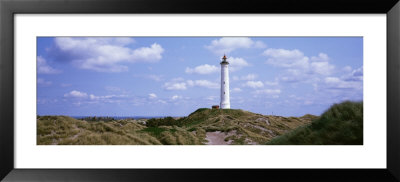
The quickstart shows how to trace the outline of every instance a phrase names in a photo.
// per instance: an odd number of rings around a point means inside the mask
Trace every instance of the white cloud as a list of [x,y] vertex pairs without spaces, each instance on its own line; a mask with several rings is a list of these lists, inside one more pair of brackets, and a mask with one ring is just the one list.
[[[334,73],[339,73],[341,74],[329,75],[324,75],[316,73],[312,73],[307,77],[299,78],[306,83],[307,83],[314,88],[314,92],[310,95],[306,95],[305,97],[301,97],[300,99],[296,98],[299,102],[296,103],[303,105],[307,105],[315,103],[322,104],[330,104],[334,102],[340,102],[344,100],[356,100],[361,99],[362,101],[363,95],[362,91],[363,87],[363,79],[362,66],[359,68],[353,70],[350,66],[347,66],[341,69]],[[295,76],[291,78],[296,78]]]
[[174,95],[170,98],[173,100],[181,99],[183,97],[178,95]]
[[84,98],[88,97],[88,94],[84,92],[76,91],[78,90],[74,90],[68,93],[64,94],[64,97],[71,97],[80,98]]
[[[202,65],[200,65],[193,68],[186,67],[185,72],[189,74],[195,73],[198,74],[208,74],[217,73],[220,71],[220,67],[218,66],[206,64]],[[250,66],[250,65],[245,59],[237,57],[230,57],[226,60],[229,62],[229,70],[233,72],[241,69],[244,67]]]
[[332,74],[332,73],[334,70],[335,66],[331,64],[328,62],[313,62],[309,65],[311,66],[311,70],[316,73],[322,75],[328,75]]
[[179,82],[184,81],[184,78],[180,77],[176,77],[178,78],[173,78],[172,81],[175,82]]
[[188,80],[187,82],[188,86],[194,86],[195,84],[195,82],[191,80]]
[[241,58],[230,57],[226,60],[229,62],[230,71],[235,71],[239,70],[244,67],[250,66],[250,65],[245,59]]
[[220,84],[206,80],[197,80],[191,81],[193,80],[188,80],[187,82],[189,86],[195,86],[208,88],[212,89],[216,89],[220,88]]
[[89,98],[92,100],[107,100],[111,101],[109,99],[121,97],[126,97],[126,95],[112,95],[98,96],[91,94],[90,93]]
[[53,83],[51,81],[47,81],[41,78],[39,78],[38,77],[37,82],[38,85],[47,86],[51,85]]
[[163,87],[167,90],[186,90],[187,88],[186,83],[184,82],[175,82],[177,83],[171,82],[166,82]]
[[294,82],[303,81],[318,80],[317,77],[326,76],[332,75],[335,69],[335,66],[329,63],[329,58],[327,54],[320,52],[318,56],[314,56],[310,59],[306,56],[300,50],[296,49],[291,50],[281,49],[268,49],[264,51],[263,55],[268,57],[267,62],[265,63],[284,68],[286,69],[280,74],[279,80],[287,82]]
[[210,45],[205,46],[207,49],[219,55],[226,54],[224,53],[228,54],[233,51],[237,49],[260,48],[265,48],[266,46],[263,42],[259,41],[254,41],[249,38],[245,37],[224,37],[224,38],[213,40]]
[[120,63],[148,62],[157,62],[162,58],[161,54],[165,51],[159,44],[155,43],[148,47],[142,47],[135,49],[128,47],[135,40],[128,38],[75,38],[61,37],[55,39],[55,44],[60,51],[67,54],[72,57],[73,64],[82,69],[87,69],[102,72],[118,72],[127,71],[128,67]]
[[344,66],[342,70],[346,72],[351,72],[352,71],[352,67],[350,66],[345,66],[345,68]]
[[205,65],[201,65],[194,68],[191,68],[187,67],[185,71],[187,73],[192,74],[190,73],[205,74],[209,74],[218,72],[219,70],[217,66],[213,65],[203,64]]
[[148,95],[150,99],[154,99],[157,98],[157,95],[153,93],[151,93]]
[[[129,97],[126,95],[109,95],[97,96],[93,94],[90,94],[83,92],[75,90],[71,91],[71,92],[64,94],[65,99],[66,98],[72,98],[74,102],[72,103],[78,106],[85,104],[98,104],[99,102],[108,103],[120,103],[127,99],[122,99],[122,100],[119,98]],[[67,101],[67,99],[63,100],[66,101]]]
[[327,77],[323,80],[325,85],[320,85],[320,87],[325,87],[329,89],[343,89],[362,90],[363,86],[363,66],[360,66],[362,67],[352,70],[346,69],[349,73],[344,75],[340,77]]
[[159,103],[166,104],[167,104],[167,102],[163,100],[160,99],[156,101]]
[[281,72],[280,76],[278,78],[279,81],[290,82],[308,81],[310,80],[306,79],[311,76],[306,69],[302,69],[290,68],[291,69],[287,69]]
[[219,96],[209,96],[204,99],[210,101],[215,101],[218,97]]
[[133,52],[131,56],[132,61],[137,61],[152,62],[156,62],[162,58],[161,53],[165,52],[164,51],[160,44],[155,43],[148,47],[143,47],[133,50]]
[[264,86],[264,84],[260,81],[248,81],[243,85],[245,86],[253,88],[260,88]]
[[166,82],[164,83],[163,88],[166,90],[186,90],[188,85],[187,84],[183,78],[179,77],[178,78],[174,78],[170,80],[172,81]]
[[147,75],[148,78],[155,81],[161,81],[163,78],[163,76],[159,75]]
[[241,76],[240,79],[243,80],[253,80],[257,78],[257,75],[255,74],[247,74],[249,75]]
[[326,77],[325,80],[324,80],[327,87],[327,88],[332,89],[362,89],[362,82],[356,81],[349,81],[343,80],[337,77]]
[[262,90],[257,90],[253,93],[260,94],[275,95],[277,95],[281,93],[281,90],[279,89],[264,89]]
[[307,67],[309,60],[309,58],[304,56],[304,54],[300,51],[296,49],[292,50],[278,49],[276,49],[271,48],[264,51],[263,54],[264,55],[268,57],[267,63],[275,66],[287,68],[298,67],[303,67],[303,68]]
[[164,76],[163,75],[147,74],[141,75],[137,74],[132,76],[135,76],[133,77],[142,78],[149,79],[155,81],[157,81],[158,82],[163,80],[164,78]]
[[347,66],[344,70],[342,67],[340,74],[326,76],[322,76],[309,82],[313,86],[315,93],[302,98],[302,102],[306,105],[312,102],[315,103],[324,103],[328,104],[334,102],[340,102],[344,100],[357,100],[363,98],[363,94],[362,90],[363,88],[362,67],[353,70],[351,67]]
[[335,77],[327,77],[326,79],[325,77],[325,82],[329,84],[333,83],[333,84],[337,83],[341,81],[339,78]]
[[97,100],[101,98],[92,94],[90,94],[89,97],[91,100]]
[[217,89],[220,88],[220,84],[218,83],[206,80],[186,80],[185,82],[183,78],[176,78],[174,79],[173,79],[169,82],[164,83],[163,88],[167,90],[185,90],[189,87],[201,87],[213,89]]
[[346,81],[362,81],[363,79],[363,66],[361,66],[361,67],[354,70],[350,70],[347,72],[351,72],[343,76],[343,79]]
[[298,82],[304,80],[304,78],[293,76],[295,75],[284,75],[286,76],[281,76],[280,79],[281,81],[286,82]]
[[265,81],[264,84],[268,86],[275,86],[279,85],[279,84],[278,80],[273,81],[275,82],[269,81]]
[[247,81],[250,80],[255,80],[258,76],[255,74],[248,74],[243,76],[237,77],[239,76],[234,76],[232,77],[234,81],[243,80]]
[[135,41],[135,40],[131,38],[127,37],[116,37],[118,38],[114,38],[112,41],[117,45],[128,45],[136,42]]
[[241,92],[243,90],[240,88],[234,88],[230,91],[233,92]]
[[314,104],[314,102],[310,100],[306,100],[305,102],[304,100],[304,105],[310,105]]
[[319,55],[317,56],[312,56],[311,59],[313,61],[329,61],[329,58],[327,54],[323,53],[319,53]]
[[47,64],[47,62],[43,57],[39,56],[37,58],[37,73],[40,74],[54,74],[61,73],[61,71],[53,68]]
[[235,81],[242,80],[248,81],[249,80],[255,80],[258,76],[255,74],[248,74],[240,77],[236,76],[234,76],[231,78]]
[[265,48],[268,46],[265,44],[261,41],[255,41],[253,45],[254,48]]

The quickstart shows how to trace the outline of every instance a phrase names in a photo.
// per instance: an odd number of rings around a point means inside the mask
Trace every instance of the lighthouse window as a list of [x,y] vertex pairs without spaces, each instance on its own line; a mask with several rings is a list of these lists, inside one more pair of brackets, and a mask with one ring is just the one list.
[[225,85],[225,80],[224,83]]
[[225,96],[225,91],[224,94]]

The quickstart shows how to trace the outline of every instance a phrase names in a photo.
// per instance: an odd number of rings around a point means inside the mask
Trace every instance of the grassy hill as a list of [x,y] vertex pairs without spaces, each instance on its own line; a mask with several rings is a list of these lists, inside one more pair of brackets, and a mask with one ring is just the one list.
[[286,133],[300,126],[308,124],[318,117],[311,115],[307,115],[300,117],[285,117],[268,115],[263,115],[241,110],[231,109],[224,110],[201,108],[190,114],[189,116],[181,118],[175,118],[169,117],[157,119],[150,119],[144,122],[132,119],[126,120],[117,120],[97,121],[78,120],[67,116],[38,116],[37,121],[37,145],[44,145],[55,144],[62,145],[162,145],[191,145],[214,144],[265,144],[275,137]]
[[363,145],[363,102],[342,102],[344,103],[334,105],[325,112],[324,112],[320,118],[307,125],[298,128],[284,135],[277,137],[265,144],[280,145],[317,145],[321,144],[328,145]]

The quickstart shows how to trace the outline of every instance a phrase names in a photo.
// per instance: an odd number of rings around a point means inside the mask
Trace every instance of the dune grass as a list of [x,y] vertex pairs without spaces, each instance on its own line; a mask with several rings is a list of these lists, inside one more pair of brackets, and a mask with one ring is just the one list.
[[54,144],[65,145],[73,144],[78,145],[106,145],[141,144],[160,144],[160,142],[150,135],[146,133],[140,133],[139,130],[140,130],[146,127],[138,123],[123,121],[112,121],[106,122],[102,121],[94,122],[81,121],[67,116],[39,116],[37,122],[37,145],[44,145]]
[[268,142],[265,144],[278,145],[363,145],[363,102],[353,102],[347,101],[342,103],[334,105],[322,114],[320,118],[307,125],[303,126],[283,135],[279,136]]
[[237,109],[216,109],[200,108],[186,117],[178,118],[169,117],[149,119],[145,121],[141,120],[128,119],[124,120],[114,120],[108,117],[103,120],[100,118],[85,120],[77,120],[73,118],[65,116],[38,116],[37,121],[37,145],[44,145],[131,145],[202,145],[207,143],[206,137],[209,132],[221,131],[225,134],[224,140],[232,144],[263,144],[271,140],[272,138],[288,132],[296,128],[307,124],[318,117],[310,115],[306,115],[302,117],[291,117],[287,118],[278,116],[268,116]]

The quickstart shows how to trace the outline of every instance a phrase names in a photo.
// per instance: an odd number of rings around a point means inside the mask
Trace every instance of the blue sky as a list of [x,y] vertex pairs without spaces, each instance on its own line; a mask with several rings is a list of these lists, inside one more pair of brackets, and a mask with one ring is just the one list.
[[219,105],[220,81],[220,62],[223,55],[226,54],[230,63],[230,72],[231,108],[245,110],[257,113],[287,116],[301,116],[305,114],[320,115],[333,104],[346,100],[359,101],[363,99],[363,37],[55,37],[38,37],[37,42],[37,115],[106,116],[185,116],[199,108]]

